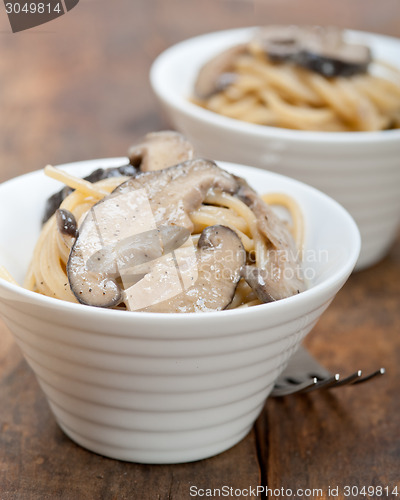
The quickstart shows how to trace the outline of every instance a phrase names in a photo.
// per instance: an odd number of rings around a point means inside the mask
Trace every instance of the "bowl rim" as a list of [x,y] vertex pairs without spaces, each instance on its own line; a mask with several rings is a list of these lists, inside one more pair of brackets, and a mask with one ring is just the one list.
[[[179,42],[169,47],[158,55],[153,62],[150,69],[149,78],[153,91],[159,99],[189,117],[197,119],[203,123],[218,126],[232,132],[244,134],[260,139],[273,138],[290,140],[294,142],[345,143],[370,143],[400,141],[400,129],[373,131],[335,132],[311,131],[295,130],[248,123],[240,120],[227,117],[203,108],[189,101],[188,97],[177,93],[174,88],[165,87],[163,75],[167,72],[170,65],[182,50],[186,50],[191,45],[195,46],[202,43],[207,39],[226,37],[242,36],[251,33],[260,27],[253,26],[209,32],[192,37]],[[346,36],[364,37],[368,39],[399,45],[400,54],[400,38],[357,30],[343,30]]]
[[[130,318],[137,323],[155,322],[161,326],[171,322],[185,322],[192,317],[203,322],[223,321],[228,318],[255,316],[268,311],[272,314],[278,314],[290,308],[292,303],[300,307],[317,299],[321,295],[344,284],[353,270],[358,258],[361,247],[361,238],[359,230],[354,220],[347,210],[329,196],[307,184],[277,173],[230,162],[216,161],[221,168],[232,167],[244,168],[258,174],[276,178],[307,190],[324,203],[328,203],[346,220],[352,234],[352,240],[349,256],[342,266],[330,276],[319,283],[299,294],[271,303],[258,305],[258,307],[206,312],[198,312],[185,314],[129,311],[94,307],[65,301],[37,293],[26,289],[19,285],[15,285],[0,277],[0,287],[11,293],[19,301],[23,300],[32,303],[39,308],[43,307],[50,310],[76,314],[76,317],[83,317],[98,319],[115,319]],[[112,165],[127,159],[126,157],[105,158],[80,161],[62,164],[56,167],[66,169],[92,164],[100,164],[104,165],[108,162]],[[35,171],[15,177],[0,184],[0,192],[9,183],[14,183],[23,178],[42,173],[43,168]]]

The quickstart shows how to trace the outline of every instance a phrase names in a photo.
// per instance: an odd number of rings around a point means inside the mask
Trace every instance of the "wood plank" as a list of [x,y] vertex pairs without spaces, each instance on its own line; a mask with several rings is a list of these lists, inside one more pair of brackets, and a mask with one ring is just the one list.
[[[345,485],[366,486],[399,486],[400,454],[400,400],[398,396],[400,389],[400,310],[399,306],[400,288],[400,246],[398,242],[388,257],[381,263],[368,270],[353,274],[308,338],[306,343],[314,355],[330,370],[345,374],[361,369],[366,373],[385,365],[387,373],[384,377],[363,385],[342,388],[335,391],[269,400],[264,411],[257,424],[258,434],[265,436],[260,445],[269,485],[275,487],[306,488],[323,488],[326,497],[327,486],[339,486],[342,492]],[[270,446],[261,446],[264,441]]]
[[48,499],[73,500],[87,498],[121,499],[136,498],[143,500],[189,498],[190,492],[198,494],[205,490],[221,489],[225,486],[235,489],[242,489],[259,484],[259,471],[254,430],[236,446],[224,453],[212,458],[187,464],[165,465],[148,465],[136,464],[109,459],[90,452],[73,443],[58,427],[32,372],[25,362],[6,328],[1,323],[0,332],[1,371],[0,392],[1,396],[0,417],[1,426],[0,443],[0,499],[5,500],[24,499],[39,500]]
[[[346,372],[350,367],[372,369],[383,363],[389,371],[385,377],[363,387],[342,389],[337,392],[269,401],[251,433],[238,445],[217,457],[189,464],[155,466],[126,463],[105,458],[82,449],[66,437],[56,424],[38,384],[4,325],[0,320],[0,500],[153,499],[187,500],[190,496],[190,487],[217,489],[226,486],[244,491],[237,498],[255,498],[243,490],[257,485],[274,488],[322,488],[327,499],[327,486],[398,484],[400,467],[399,408],[400,319],[399,315],[400,245],[399,240],[387,260],[369,270],[353,275],[306,341],[310,349],[328,368]],[[45,165],[92,158],[124,155],[129,145],[147,132],[168,127],[168,123],[161,115],[148,83],[148,72],[154,57],[173,43],[209,31],[268,23],[328,24],[399,36],[400,5],[397,0],[384,0],[377,11],[376,0],[278,2],[274,0],[170,0],[103,2],[82,2],[71,12],[50,24],[24,33],[11,34],[6,16],[0,16],[0,182]]]

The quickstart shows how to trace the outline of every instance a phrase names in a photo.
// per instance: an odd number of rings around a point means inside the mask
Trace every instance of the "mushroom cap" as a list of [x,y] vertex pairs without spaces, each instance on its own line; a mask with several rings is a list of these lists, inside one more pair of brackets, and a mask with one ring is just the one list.
[[241,44],[230,48],[218,54],[203,65],[199,72],[195,83],[194,90],[196,96],[201,99],[205,99],[222,90],[230,84],[235,79],[235,75],[232,72],[234,68],[234,63],[236,58],[247,51],[247,44]]
[[141,281],[125,292],[128,297],[127,304],[135,310],[170,313],[217,311],[225,309],[232,302],[238,282],[241,278],[241,270],[246,261],[246,254],[240,239],[235,232],[226,226],[216,225],[204,229],[199,239],[196,249],[186,246],[175,251],[176,267],[167,262],[157,263],[152,271]]
[[88,270],[95,273],[105,273],[110,276],[118,277],[124,269],[129,268],[133,265],[137,267],[152,261],[157,258],[178,248],[184,244],[190,236],[190,231],[186,228],[173,225],[169,226],[160,226],[159,228],[132,235],[114,243],[104,247],[90,256],[86,265]]
[[144,189],[154,215],[157,224],[175,224],[193,230],[193,225],[188,214],[200,207],[209,190],[214,190],[234,194],[238,188],[236,178],[219,167],[211,160],[198,158],[158,171],[143,172],[123,183],[114,190],[111,197],[134,190]]
[[123,290],[119,281],[125,277],[129,282],[132,278],[132,272],[124,270],[132,265],[141,265],[150,260],[167,255],[186,241],[193,228],[189,213],[199,207],[210,190],[224,191],[234,193],[238,187],[234,177],[221,169],[212,161],[197,158],[160,171],[143,172],[123,183],[110,194],[91,208],[79,228],[79,235],[72,247],[67,265],[67,273],[71,289],[78,301],[84,304],[102,307],[113,307],[123,300]]
[[180,133],[173,131],[161,131],[147,134],[139,143],[130,147],[128,151],[128,155],[131,164],[138,168],[143,172],[159,170],[190,160],[194,157],[194,149],[191,143]]
[[[230,303],[242,275],[262,301],[278,300],[306,289],[299,262],[299,253],[288,228],[244,180],[223,170],[210,160],[195,159],[158,171],[141,172],[123,183],[90,209],[79,228],[79,234],[72,247],[67,265],[67,272],[71,290],[80,303],[102,307],[113,307],[123,301],[129,310],[168,312],[190,312],[225,309]],[[214,192],[226,192],[238,197],[253,211],[263,243],[266,259],[258,268],[246,265],[246,254],[239,237],[233,230],[221,225],[209,226],[203,231],[195,248],[190,235],[194,227],[189,214],[198,209],[207,196],[211,197]]]
[[268,303],[277,300],[272,294],[274,293],[273,288],[269,286],[269,281],[267,276],[263,273],[261,269],[255,266],[246,265],[242,270],[242,275],[245,280],[252,289],[261,303]]
[[287,26],[282,26],[274,25],[262,28],[257,32],[254,38],[254,42],[262,48],[271,60],[282,61],[289,60],[295,56],[301,49],[300,45],[299,28],[293,25]]
[[265,203],[247,183],[244,179],[236,178],[240,186],[238,190],[237,195],[244,203],[250,207],[256,217],[258,230],[268,243],[266,250],[267,260],[258,268],[250,265],[243,269],[243,277],[252,288],[262,302],[268,302],[288,297],[305,290],[306,286],[300,261],[300,251],[297,247],[286,223],[279,219],[270,206]]
[[64,251],[69,252],[75,241],[78,235],[78,228],[76,220],[74,215],[69,211],[65,209],[57,209],[55,214],[57,227],[60,237],[59,244],[64,245]]
[[67,264],[67,275],[71,290],[79,302],[86,305],[91,305],[99,307],[112,307],[119,304],[122,299],[122,289],[112,276],[105,272],[93,272],[88,269],[87,263],[91,256],[102,249],[103,243],[96,218],[96,211],[92,208],[88,213],[85,218],[79,229],[79,235],[72,247]]
[[318,26],[302,27],[290,25],[292,26],[268,26],[259,30],[250,42],[233,46],[216,55],[203,65],[198,73],[194,86],[194,95],[200,99],[207,99],[216,93],[222,91],[236,80],[235,63],[237,57],[249,51],[249,45],[254,45],[261,48],[272,61],[279,62],[288,61],[328,77],[339,76],[349,76],[360,73],[365,73],[372,59],[370,49],[364,45],[349,43],[344,40],[343,31],[335,28],[323,28]]
[[370,49],[364,45],[345,42],[343,31],[332,27],[326,28],[315,26],[310,27],[288,26],[269,26],[262,29],[256,36],[255,40],[265,51],[270,59],[277,61],[290,61],[327,77],[342,76],[350,76],[360,73],[365,73],[372,59]]
[[69,236],[75,238],[77,237],[78,233],[77,223],[75,217],[69,210],[63,209],[57,209],[56,214],[56,220],[58,229],[61,234]]

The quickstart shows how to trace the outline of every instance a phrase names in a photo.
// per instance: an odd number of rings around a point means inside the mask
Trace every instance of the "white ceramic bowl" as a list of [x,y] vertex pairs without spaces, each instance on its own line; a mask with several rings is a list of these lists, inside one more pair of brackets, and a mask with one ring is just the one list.
[[[184,133],[194,145],[200,155],[271,170],[302,181],[323,191],[341,203],[355,219],[361,232],[362,246],[356,269],[362,269],[380,260],[387,252],[395,238],[400,219],[400,130],[376,132],[334,133],[297,131],[251,124],[219,115],[189,102],[193,89],[194,82],[200,67],[214,55],[228,47],[249,39],[255,28],[246,28],[206,34],[180,43],[168,49],[157,58],[152,67],[150,77],[152,87],[162,106],[175,128]],[[388,61],[400,67],[400,40],[366,33],[349,31],[346,38],[364,43],[372,48],[375,57]]]
[[[303,209],[305,221],[305,272],[310,281],[310,288],[297,296],[252,308],[209,313],[177,314],[142,313],[102,309],[60,301],[34,293],[0,279],[0,312],[37,377],[58,423],[68,436],[87,449],[113,458],[144,463],[170,463],[190,461],[214,455],[234,445],[247,434],[259,414],[276,379],[303,338],[311,329],[351,273],[358,257],[360,245],[359,232],[352,218],[340,205],[315,189],[279,175],[252,168],[228,164],[220,164],[231,172],[244,176],[259,192],[280,191],[293,196]],[[59,189],[60,184],[38,171],[0,184],[0,265],[6,266],[17,280],[22,280],[40,229],[40,222],[46,197]],[[125,159],[107,159],[66,165],[67,170],[78,175],[86,174],[98,167],[122,164]]]

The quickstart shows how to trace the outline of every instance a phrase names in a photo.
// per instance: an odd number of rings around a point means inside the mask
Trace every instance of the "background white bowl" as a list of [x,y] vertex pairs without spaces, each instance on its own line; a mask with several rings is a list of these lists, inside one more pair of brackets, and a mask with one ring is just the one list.
[[[361,232],[362,246],[356,269],[362,269],[378,261],[385,255],[395,239],[400,220],[400,131],[336,133],[297,131],[251,124],[219,115],[189,102],[189,98],[193,95],[193,85],[200,67],[214,55],[228,47],[249,40],[255,28],[244,28],[207,34],[184,41],[166,50],[154,61],[150,76],[152,87],[162,106],[174,127],[188,137],[200,155],[271,170],[302,181],[324,191],[344,206],[354,218]],[[393,38],[361,32],[346,31],[347,39],[364,43],[371,47],[375,58],[386,60],[400,67],[400,40]]]
[[[260,412],[275,380],[302,339],[311,329],[349,276],[359,255],[360,239],[355,223],[346,211],[327,196],[310,187],[282,176],[257,169],[228,164],[220,164],[231,172],[244,176],[259,192],[282,191],[294,197],[302,208],[305,220],[305,269],[310,280],[310,288],[297,296],[253,308],[210,313],[180,314],[139,313],[102,309],[60,301],[31,292],[0,279],[0,311],[37,378],[59,425],[73,440],[90,450],[118,459],[148,463],[172,463],[196,460],[216,454],[232,446],[246,435]],[[46,197],[59,189],[60,184],[38,171],[0,184],[0,261],[17,279],[22,281],[40,229],[40,222]],[[83,176],[96,168],[122,164],[127,160],[119,158],[76,163],[64,167],[70,172]]]

